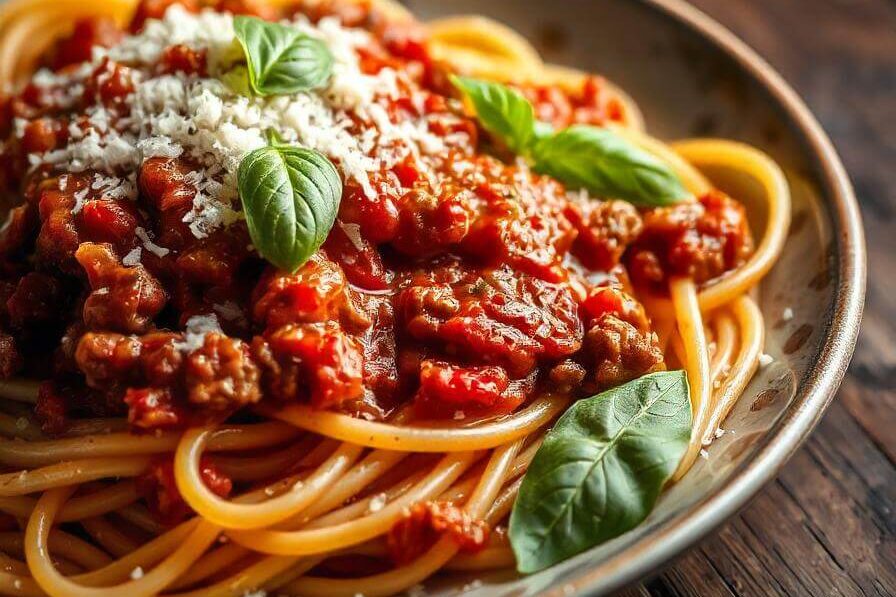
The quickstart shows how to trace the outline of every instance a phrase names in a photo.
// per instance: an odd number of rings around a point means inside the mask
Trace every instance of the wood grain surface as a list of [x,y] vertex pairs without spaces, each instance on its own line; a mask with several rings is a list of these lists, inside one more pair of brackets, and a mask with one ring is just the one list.
[[733,31],[766,58],[802,95],[832,138],[852,178],[863,211],[869,254],[868,294],[862,333],[852,364],[838,397],[817,429],[781,473],[739,516],[655,577],[622,593],[628,596],[801,595],[896,596],[896,0],[690,0]]

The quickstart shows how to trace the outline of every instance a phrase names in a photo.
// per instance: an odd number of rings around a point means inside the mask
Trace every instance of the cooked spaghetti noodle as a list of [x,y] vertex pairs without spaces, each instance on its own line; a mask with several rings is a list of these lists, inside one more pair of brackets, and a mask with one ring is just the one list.
[[[21,188],[40,197],[28,211],[13,212],[0,234],[5,309],[0,344],[15,342],[25,356],[17,377],[0,385],[0,595],[75,597],[174,595],[239,595],[261,589],[284,595],[391,595],[444,571],[477,571],[514,566],[504,528],[523,476],[549,427],[573,400],[647,373],[680,364],[689,379],[694,423],[691,442],[673,479],[682,477],[713,438],[758,366],[764,343],[763,317],[750,295],[782,251],[790,219],[789,190],[779,166],[756,149],[724,140],[696,139],[667,144],[648,136],[635,101],[609,82],[544,62],[526,39],[502,25],[481,17],[453,17],[419,26],[404,9],[391,3],[310,3],[300,8],[327,39],[354,39],[365,26],[374,46],[334,50],[335,60],[414,73],[413,84],[398,76],[396,107],[445,112],[437,143],[460,142],[461,168],[485,168],[483,187],[494,179],[559,206],[544,213],[527,212],[526,226],[540,231],[508,248],[507,216],[463,215],[462,189],[438,195],[443,211],[421,204],[394,203],[383,209],[371,197],[390,184],[455,188],[446,170],[425,171],[425,136],[417,122],[394,134],[413,136],[413,149],[383,177],[357,177],[371,156],[332,155],[347,184],[334,239],[295,276],[307,275],[306,287],[287,287],[294,278],[263,269],[257,254],[246,251],[239,266],[262,280],[251,296],[213,281],[212,265],[176,288],[165,260],[173,250],[180,269],[191,247],[215,238],[195,191],[177,219],[156,223],[152,238],[143,229],[181,189],[159,192],[154,207],[109,215],[104,211],[130,190],[144,198],[156,185],[141,164],[139,182],[73,163],[91,159],[67,146],[93,134],[76,123],[103,129],[99,109],[68,117],[74,101],[59,80],[117,109],[136,93],[115,66],[90,53],[91,45],[117,45],[122,29],[162,17],[170,2],[125,0],[12,0],[0,6],[0,78],[9,93],[10,146],[29,154],[4,160],[0,182],[9,187],[16,168]],[[583,199],[618,211],[593,212],[549,177],[536,178],[525,166],[476,161],[477,129],[444,100],[448,71],[508,83],[523,91],[539,118],[560,127],[577,122],[605,126],[667,164],[694,198],[679,206],[641,210]],[[90,278],[85,312],[114,291],[125,265],[143,271],[130,319],[116,328],[115,311],[87,315],[53,337],[68,360],[54,370],[38,355],[49,348],[33,326],[59,326],[55,315],[38,313],[43,300],[51,312],[75,279]],[[222,343],[187,377],[213,394],[187,404],[178,392],[193,396],[193,387],[157,382],[171,361],[159,361],[135,389],[137,360],[116,369],[111,357],[85,371],[87,350],[166,351],[183,355],[208,347],[212,335]],[[703,171],[720,169],[747,175],[763,188],[765,227],[754,250],[742,207],[716,189]],[[215,391],[234,394],[235,377],[224,391],[202,372],[224,358],[243,358],[251,344],[250,399],[214,410]],[[186,34],[164,51],[160,68],[170,76],[192,67],[194,79],[206,77],[203,55],[190,51]],[[284,2],[183,2],[192,10],[216,3],[219,11],[254,11],[266,18],[291,16]],[[240,307],[222,332],[193,326],[211,302]],[[342,292],[361,296],[320,317],[286,311],[319,308],[328,284],[338,284]],[[172,305],[142,314],[154,278],[164,279]],[[462,292],[473,266],[500,252],[497,278],[479,277]],[[518,306],[510,315],[477,302],[482,291]],[[456,305],[479,309],[446,341]],[[211,249],[230,256],[247,239],[235,233]],[[487,334],[506,334],[520,344],[499,354]],[[277,361],[288,340],[303,350],[303,361]],[[400,314],[407,329],[383,341],[377,329],[392,328]],[[95,406],[96,389],[119,397],[115,407]],[[364,373],[346,381],[357,344]],[[326,330],[313,347],[295,330]],[[356,119],[339,130],[362,138],[364,123]],[[417,271],[395,267],[412,256],[424,265]],[[598,351],[609,341],[618,349],[614,360]],[[5,370],[21,355],[0,351]],[[37,253],[38,269],[16,255]],[[355,393],[346,400],[331,400],[350,385]],[[476,345],[474,319],[487,325]],[[71,215],[58,221],[54,199]],[[536,208],[503,204],[510,214]],[[375,245],[389,245],[384,266]],[[412,291],[418,293],[396,307],[391,302]],[[300,126],[322,126],[317,113]],[[78,227],[74,246],[62,232]],[[41,164],[61,150],[62,163]],[[136,80],[160,76],[146,67]],[[406,369],[419,372],[420,381],[408,382]],[[77,61],[94,62],[81,76]],[[78,183],[82,171],[102,173]],[[133,42],[134,61],[146,48]],[[373,131],[384,136],[389,117]]]

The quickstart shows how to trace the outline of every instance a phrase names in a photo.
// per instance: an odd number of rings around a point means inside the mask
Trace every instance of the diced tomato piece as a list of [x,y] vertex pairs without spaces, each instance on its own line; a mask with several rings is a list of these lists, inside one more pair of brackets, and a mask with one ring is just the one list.
[[174,5],[179,5],[189,12],[198,12],[200,8],[200,4],[199,0],[140,0],[134,13],[130,26],[131,32],[137,32],[141,30],[148,19],[162,19],[169,8]]
[[279,399],[286,401],[307,399],[317,408],[329,408],[357,400],[363,396],[364,355],[362,346],[355,338],[347,334],[334,321],[323,324],[287,325],[267,334],[264,338],[256,337],[252,347],[255,358],[262,368],[263,378],[270,392]]
[[168,429],[180,427],[185,423],[184,413],[176,406],[170,388],[127,388],[124,400],[128,407],[128,423],[134,428],[146,430]]
[[120,247],[132,242],[135,237],[135,230],[140,222],[136,208],[129,202],[105,199],[86,201],[76,219],[80,226],[86,240],[97,242],[108,242]]
[[593,323],[606,314],[612,314],[629,323],[641,330],[649,330],[649,321],[643,306],[634,298],[619,288],[609,286],[592,288],[582,305],[581,311],[586,323]]
[[[146,471],[136,478],[137,490],[144,498],[149,509],[160,522],[169,525],[175,525],[189,516],[192,511],[185,502],[177,487],[172,460],[168,458],[157,458],[151,462]],[[222,498],[227,497],[232,490],[232,481],[224,475],[207,458],[200,458],[200,475],[205,486],[213,493]]]
[[498,366],[463,366],[439,361],[425,360],[420,367],[420,386],[415,398],[418,410],[423,416],[437,418],[451,417],[459,411],[467,415],[488,415],[505,414],[513,411],[522,401],[524,397],[522,393],[509,391],[510,381],[505,370]]
[[324,246],[325,251],[334,261],[340,265],[348,281],[362,289],[371,290],[383,290],[388,288],[392,275],[384,266],[379,251],[361,235],[360,225],[338,221],[331,230]]
[[292,275],[270,268],[259,282],[253,292],[253,319],[269,328],[276,328],[290,323],[301,322],[319,322],[326,321],[340,308],[344,301],[345,276],[337,265],[318,254]]
[[189,75],[206,76],[207,62],[207,51],[204,49],[197,50],[183,44],[178,44],[166,48],[162,55],[160,62],[161,72],[169,74],[180,72]]
[[403,517],[394,524],[387,536],[387,546],[393,562],[399,565],[406,564],[421,556],[442,536],[446,534],[451,537],[461,550],[467,553],[475,553],[483,548],[488,540],[490,529],[485,521],[473,519],[467,512],[451,503],[442,501],[428,501],[416,503],[404,513]]
[[123,33],[112,18],[105,16],[93,16],[79,19],[76,21],[71,35],[59,41],[51,52],[50,67],[56,71],[64,67],[89,61],[92,57],[92,51],[95,46],[107,48],[117,44],[122,37]]

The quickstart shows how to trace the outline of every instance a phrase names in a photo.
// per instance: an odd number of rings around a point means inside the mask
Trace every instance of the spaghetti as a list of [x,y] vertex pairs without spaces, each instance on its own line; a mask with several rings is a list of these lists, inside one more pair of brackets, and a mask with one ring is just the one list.
[[[260,589],[288,595],[390,595],[410,588],[440,571],[477,571],[514,566],[504,527],[525,473],[551,424],[578,397],[678,364],[689,379],[694,424],[690,444],[673,479],[686,475],[703,447],[709,444],[758,366],[764,343],[763,317],[750,295],[781,253],[790,219],[789,190],[779,166],[755,148],[724,140],[692,139],[667,145],[647,135],[637,104],[615,85],[571,69],[545,64],[531,45],[514,31],[483,17],[453,17],[419,26],[402,7],[389,3],[306,3],[300,10],[331,44],[336,63],[354,65],[356,80],[407,70],[391,80],[396,96],[379,121],[373,104],[340,112],[334,146],[354,143],[361,153],[330,155],[346,181],[339,219],[322,251],[291,277],[265,266],[257,254],[236,250],[248,240],[231,230],[216,232],[196,198],[228,185],[226,152],[200,193],[195,171],[176,172],[177,155],[156,157],[157,179],[141,164],[137,181],[93,165],[71,167],[87,155],[88,128],[70,133],[83,116],[95,130],[112,126],[92,108],[80,114],[70,89],[95,96],[114,115],[141,93],[114,63],[89,55],[92,44],[120,44],[122,31],[94,19],[107,16],[122,30],[132,23],[134,60],[165,30],[157,23],[194,18],[163,1],[105,0],[13,0],[0,6],[0,78],[11,94],[8,152],[24,152],[10,167],[31,173],[16,182],[33,196],[0,232],[4,284],[13,279],[0,337],[26,353],[32,327],[61,323],[28,303],[53,302],[89,277],[76,327],[60,329],[53,340],[66,356],[64,377],[38,361],[46,342],[21,358],[18,377],[0,385],[0,594],[31,596],[239,595]],[[662,161],[697,200],[639,211],[618,201],[595,202],[517,165],[478,155],[476,126],[445,99],[448,71],[512,84],[532,102],[536,117],[557,127],[580,123],[603,125]],[[766,225],[754,250],[742,207],[713,188],[703,170],[740,172],[762,186]],[[143,67],[133,81],[209,79],[192,39],[163,50],[159,63]],[[126,322],[116,318],[124,309],[91,310],[137,269],[144,273]],[[217,11],[254,12],[266,18],[292,16],[281,2],[224,1]],[[321,126],[342,99],[302,104],[312,123],[293,120],[286,130]],[[238,273],[188,269],[207,253],[239,257]],[[187,187],[164,186],[176,179],[193,190],[182,212],[153,224]],[[149,207],[116,212],[129,185]],[[382,172],[368,169],[371,159],[384,163],[404,144],[410,149]],[[406,193],[385,207],[375,202],[391,184]],[[209,328],[203,307],[232,305]],[[245,272],[259,282],[251,297],[237,289]],[[410,125],[391,123],[402,109],[423,114]],[[49,55],[60,61],[57,71],[32,77]],[[521,217],[535,233],[523,239],[509,222]],[[493,189],[500,184],[525,198],[516,205]],[[97,389],[118,399],[113,407],[95,405]],[[207,371],[227,362],[227,387]],[[58,152],[63,163],[27,162],[28,154],[50,159]],[[427,186],[431,199],[416,199],[406,190]],[[145,312],[157,285],[163,306]],[[74,246],[51,225],[76,230]],[[82,75],[66,51],[91,64]],[[232,120],[251,119],[277,118],[260,110]],[[246,399],[214,407],[222,393]],[[389,157],[379,152],[395,127]],[[461,187],[487,189],[471,200]],[[289,362],[282,355],[286,349],[305,351]],[[178,382],[164,383],[176,361]],[[330,309],[335,295],[355,297]],[[485,275],[480,264],[498,255]],[[492,343],[502,333],[510,349]],[[202,137],[194,122],[187,138]],[[426,142],[441,148],[428,156]]]

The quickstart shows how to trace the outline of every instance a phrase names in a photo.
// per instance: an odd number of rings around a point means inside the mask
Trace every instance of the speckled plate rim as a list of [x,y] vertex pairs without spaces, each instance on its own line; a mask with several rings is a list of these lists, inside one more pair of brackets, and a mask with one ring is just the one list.
[[651,574],[739,511],[768,482],[772,480],[817,424],[835,395],[851,359],[859,331],[865,295],[866,267],[865,241],[860,212],[848,175],[829,138],[803,101],[772,67],[734,34],[701,11],[681,0],[638,0],[650,9],[657,10],[700,35],[735,61],[755,82],[763,87],[780,109],[809,154],[810,160],[817,168],[823,196],[828,196],[828,212],[835,236],[837,285],[831,320],[817,361],[804,378],[801,389],[769,432],[765,445],[761,446],[753,458],[732,475],[731,481],[662,525],[654,532],[627,548],[599,562],[578,578],[547,590],[544,594],[550,596],[605,595]]

